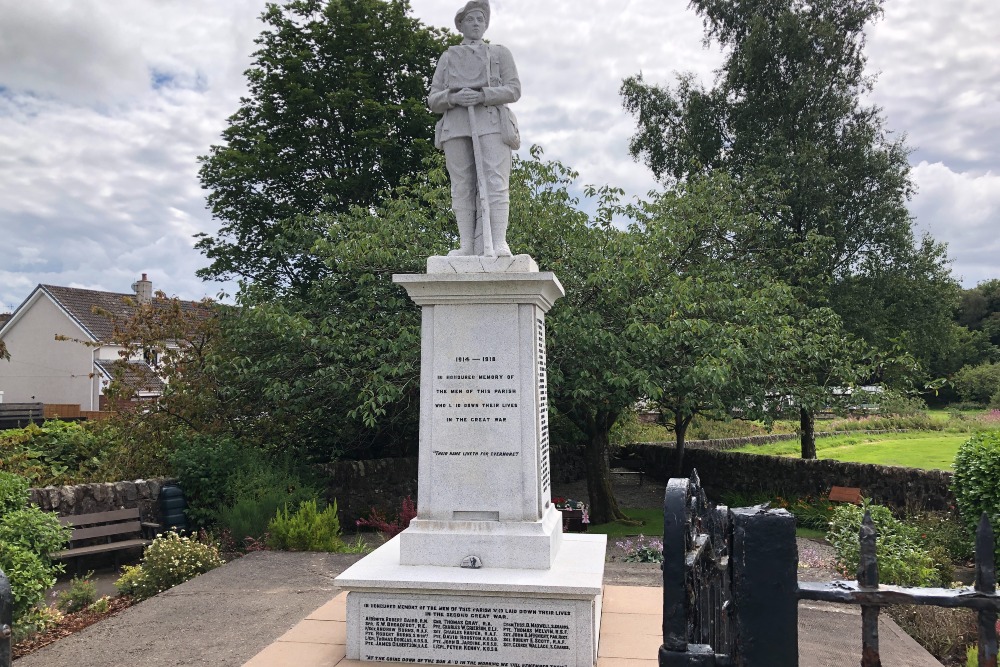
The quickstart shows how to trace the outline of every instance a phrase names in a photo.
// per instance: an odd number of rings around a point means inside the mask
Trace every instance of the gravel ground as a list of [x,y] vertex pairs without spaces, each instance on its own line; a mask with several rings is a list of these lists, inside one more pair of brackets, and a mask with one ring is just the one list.
[[[807,581],[826,581],[844,578],[834,568],[834,551],[826,541],[803,538],[797,538],[799,557],[798,578]],[[613,490],[621,508],[648,508],[661,506],[666,486],[645,478],[640,485],[637,476],[620,477],[612,476]],[[611,538],[608,543],[607,557],[609,577],[622,576],[624,585],[660,585],[662,579],[652,583],[639,583],[659,574],[659,566],[646,567],[650,564],[622,564],[625,553],[616,543],[619,539]],[[587,501],[587,485],[585,479],[572,483],[554,485],[552,495]],[[638,582],[633,584],[625,583],[633,578]]]

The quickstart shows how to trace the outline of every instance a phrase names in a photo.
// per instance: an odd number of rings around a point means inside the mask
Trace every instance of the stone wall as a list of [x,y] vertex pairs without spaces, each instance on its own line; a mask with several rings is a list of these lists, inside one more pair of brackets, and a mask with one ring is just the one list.
[[382,510],[390,520],[397,516],[404,498],[408,496],[417,499],[417,458],[408,458],[384,459],[361,461],[340,461],[323,467],[328,476],[326,498],[328,502],[337,501],[341,526],[345,533],[354,531],[356,519],[368,516],[372,507]]
[[[725,451],[739,448],[750,445],[756,446],[785,441],[796,440],[800,437],[798,433],[776,434],[715,439],[707,440],[686,440],[686,447],[693,447]],[[831,437],[845,435],[863,435],[894,433],[905,433],[905,430],[857,430],[853,431],[816,432],[816,438]],[[655,445],[663,443],[647,443]]]
[[[685,451],[683,471],[686,476],[695,468],[708,495],[716,500],[724,491],[746,492],[775,491],[788,496],[806,495],[826,496],[832,486],[859,487],[864,496],[898,510],[915,509],[944,510],[955,503],[950,488],[952,473],[828,460],[814,460],[711,450],[703,448],[692,448]],[[646,443],[627,446],[623,453],[628,465],[639,466],[652,477],[662,482],[673,476],[676,452],[673,443]]]
[[69,486],[33,488],[29,490],[29,501],[44,510],[56,512],[60,516],[76,515],[139,507],[142,521],[160,522],[159,504],[158,500],[161,488],[166,484],[175,481],[170,479],[154,479],[73,485]]

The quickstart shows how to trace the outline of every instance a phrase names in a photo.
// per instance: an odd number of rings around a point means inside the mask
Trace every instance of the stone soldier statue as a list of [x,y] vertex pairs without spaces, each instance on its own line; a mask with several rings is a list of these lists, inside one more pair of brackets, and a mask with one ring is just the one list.
[[435,145],[444,150],[452,187],[452,203],[459,229],[461,247],[450,252],[450,256],[477,255],[512,256],[505,239],[508,223],[511,150],[519,147],[520,141],[515,118],[506,105],[517,101],[520,96],[520,83],[513,59],[507,47],[482,42],[490,20],[489,0],[471,0],[456,14],[455,24],[464,37],[460,45],[449,48],[439,59],[428,99],[429,109],[443,116],[436,125]]

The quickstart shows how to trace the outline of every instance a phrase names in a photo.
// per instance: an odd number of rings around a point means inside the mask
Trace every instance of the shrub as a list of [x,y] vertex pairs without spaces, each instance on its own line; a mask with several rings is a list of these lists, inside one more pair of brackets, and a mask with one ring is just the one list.
[[69,588],[58,593],[55,600],[56,606],[62,613],[74,613],[88,608],[97,601],[97,591],[96,586],[91,579],[94,573],[90,571],[82,578],[75,576],[71,579]]
[[37,633],[43,632],[56,626],[65,619],[63,613],[54,607],[43,605],[39,606],[33,606],[17,619],[12,629],[11,644],[15,645]]
[[883,415],[891,415],[901,417],[926,416],[927,403],[921,397],[915,397],[893,391],[887,391],[882,394],[878,395],[875,400],[878,406],[879,412]]
[[235,540],[242,541],[246,536],[260,538],[277,508],[286,503],[296,504],[317,495],[317,488],[303,482],[295,461],[290,458],[272,460],[260,451],[230,438],[188,434],[179,438],[170,459],[185,495],[187,506],[185,512],[194,528],[206,528],[217,523],[232,532]]
[[965,655],[964,648],[967,642],[974,639],[976,635],[975,613],[967,609],[951,609],[932,606],[894,605],[887,608],[887,612],[896,623],[937,659],[947,664],[955,664],[955,660]]
[[233,471],[227,480],[227,495],[233,496],[233,501],[219,510],[215,517],[215,522],[220,529],[229,532],[230,537],[241,550],[247,544],[247,540],[258,541],[267,531],[268,524],[278,510],[286,505],[296,506],[303,501],[317,497],[319,489],[302,481],[301,477],[295,470],[295,464],[289,459],[272,462],[254,454],[244,457],[241,467]]
[[985,363],[975,366],[966,366],[959,370],[952,378],[952,382],[963,401],[984,404],[989,403],[991,399],[1000,389],[1000,363]]
[[181,536],[172,531],[157,537],[145,550],[141,563],[135,566],[125,566],[122,576],[114,584],[121,593],[143,600],[182,583],[222,565],[223,562],[216,546],[200,543],[188,537]]
[[6,468],[27,478],[30,483],[40,486],[89,481],[97,477],[106,457],[102,441],[84,426],[78,423],[50,420],[40,426],[33,424],[21,429],[12,429],[0,432],[0,458],[4,459]]
[[647,538],[640,534],[637,539],[629,538],[616,542],[616,546],[625,552],[623,562],[651,563],[662,563],[664,559],[663,552],[663,544],[662,539],[652,538]]
[[836,551],[838,564],[849,576],[857,571],[860,556],[859,533],[865,510],[870,511],[878,534],[876,551],[878,559],[880,583],[914,586],[932,586],[940,584],[940,576],[931,557],[922,547],[919,535],[914,528],[894,518],[888,508],[873,504],[866,500],[862,506],[844,504],[835,508],[827,538]]
[[339,536],[341,532],[336,501],[321,512],[317,508],[316,499],[301,502],[297,511],[290,514],[287,506],[279,510],[268,526],[269,536],[268,545],[276,549],[298,551],[321,551],[336,552],[345,550],[346,546]]
[[184,491],[186,504],[185,514],[193,526],[199,528],[211,525],[219,508],[228,505],[233,501],[228,482],[233,472],[241,467],[242,457],[239,443],[233,439],[206,435],[190,435],[177,438],[174,451],[170,455],[170,462]]
[[1000,515],[1000,431],[989,431],[976,434],[960,446],[955,458],[952,488],[960,514],[968,526],[974,530],[983,512],[987,513],[995,523]]
[[38,603],[44,599],[46,591],[56,583],[55,570],[43,557],[20,546],[0,542],[0,568],[8,577],[11,585],[13,601],[13,616],[15,625]]
[[33,607],[44,598],[46,590],[55,584],[55,575],[63,566],[51,563],[50,554],[63,548],[68,540],[70,529],[62,527],[54,514],[44,512],[36,507],[27,507],[28,481],[18,476],[5,472],[0,472],[0,567],[7,575],[10,581],[14,600],[13,610],[15,621],[20,622]]
[[47,562],[49,554],[62,550],[66,545],[72,532],[70,528],[62,526],[54,513],[46,512],[33,506],[4,513],[0,520],[0,542],[21,547],[39,555]]
[[380,509],[374,507],[370,508],[369,518],[356,520],[356,525],[360,527],[369,527],[382,532],[386,540],[390,539],[404,530],[409,526],[410,522],[417,514],[415,502],[408,496],[403,499],[401,508],[396,518],[390,521]]
[[27,506],[29,498],[29,485],[26,479],[18,475],[3,471],[0,471],[0,517],[10,511],[20,509]]
[[953,562],[966,562],[974,558],[974,533],[960,520],[954,515],[944,512],[926,512],[907,515],[907,523],[914,526],[927,548],[940,548],[946,555],[947,559]]

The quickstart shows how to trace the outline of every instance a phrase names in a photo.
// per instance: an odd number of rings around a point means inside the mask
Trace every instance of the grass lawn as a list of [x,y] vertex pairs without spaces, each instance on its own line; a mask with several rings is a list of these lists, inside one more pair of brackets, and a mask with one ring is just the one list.
[[[970,437],[967,433],[932,432],[923,432],[871,435],[858,434],[816,439],[818,458],[863,463],[870,463],[926,469],[952,470],[952,465],[959,446]],[[747,446],[734,451],[762,454],[796,456],[800,455],[800,446],[797,440],[760,446]]]
[[[622,510],[629,518],[644,521],[642,526],[629,526],[613,522],[604,524],[593,524],[588,527],[588,532],[594,534],[607,534],[610,545],[618,538],[641,535],[648,537],[663,537],[663,508],[646,508],[640,509],[630,508]],[[808,528],[798,527],[795,534],[799,537],[818,539],[825,539],[825,532]]]
[[631,519],[642,521],[643,525],[631,526],[614,522],[602,524],[591,524],[588,528],[588,533],[599,534],[607,534],[610,542],[615,538],[638,535],[653,536],[662,536],[664,527],[663,522],[663,508],[629,508],[621,511]]

